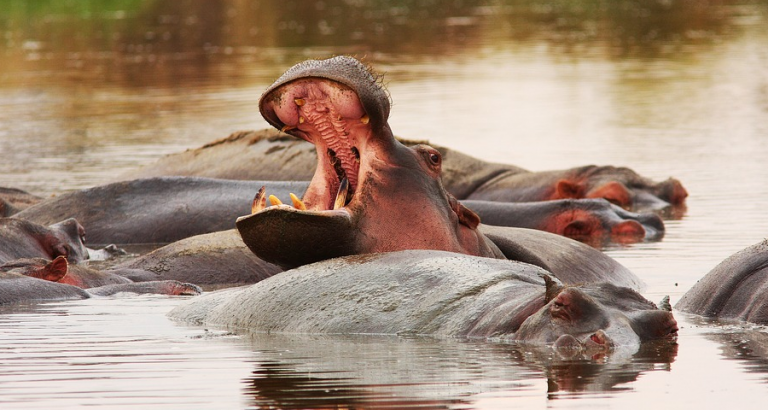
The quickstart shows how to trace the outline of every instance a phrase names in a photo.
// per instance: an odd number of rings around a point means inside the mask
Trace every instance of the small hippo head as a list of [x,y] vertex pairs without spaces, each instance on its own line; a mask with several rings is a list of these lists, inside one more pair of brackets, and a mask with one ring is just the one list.
[[633,290],[608,283],[580,286],[564,286],[546,276],[546,305],[524,321],[516,333],[515,338],[523,342],[539,344],[550,344],[558,348],[573,349],[607,349],[618,346],[637,346],[642,342],[657,339],[676,340],[678,326],[670,311],[660,309]]
[[51,238],[49,246],[51,247],[51,257],[55,258],[59,256],[63,256],[71,263],[78,263],[89,258],[89,253],[85,243],[85,228],[76,220],[71,218],[49,226],[55,238]]
[[270,198],[273,207],[266,208],[266,193],[261,190],[254,201],[253,215],[238,218],[237,227],[245,243],[260,258],[287,268],[345,255],[412,249],[444,250],[482,256],[502,256],[499,250],[478,231],[479,217],[463,206],[443,188],[441,180],[441,153],[425,145],[406,147],[395,139],[387,122],[390,109],[389,97],[378,78],[363,64],[351,57],[336,57],[326,60],[310,60],[292,67],[265,92],[260,101],[260,110],[265,119],[276,128],[315,144],[318,160],[316,171],[302,199],[292,196],[293,206],[284,205],[275,198]]

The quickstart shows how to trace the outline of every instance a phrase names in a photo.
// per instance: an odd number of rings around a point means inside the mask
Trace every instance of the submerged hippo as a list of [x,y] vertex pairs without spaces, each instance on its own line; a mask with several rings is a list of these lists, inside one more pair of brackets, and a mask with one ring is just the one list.
[[93,296],[107,296],[125,292],[134,293],[147,293],[171,295],[198,295],[203,292],[197,285],[170,280],[136,283],[126,278],[113,274],[102,272],[82,266],[68,264],[66,258],[60,256],[51,261],[41,258],[20,259],[0,265],[0,305],[16,303],[77,299],[84,299]]
[[[290,192],[303,195],[310,181],[243,181],[194,177],[153,177],[109,184],[68,193],[49,199],[41,204],[16,214],[16,218],[46,224],[73,216],[87,228],[89,243],[96,244],[168,243],[195,235],[231,229],[236,218],[249,212],[253,194],[262,186],[277,198],[290,203]],[[478,214],[485,223],[501,226],[520,227],[543,230],[581,241],[597,247],[610,243],[631,243],[639,241],[660,239],[664,232],[663,222],[657,215],[631,213],[600,199],[586,200],[562,200],[539,203],[514,203],[479,201],[460,201]],[[185,223],[192,218],[195,223]]]
[[577,349],[595,347],[604,348],[617,345],[637,345],[645,340],[675,338],[678,326],[669,311],[660,310],[633,290],[606,283],[577,286],[564,286],[548,276],[549,272],[529,264],[437,251],[412,250],[396,252],[350,256],[325,261],[281,273],[252,286],[210,293],[174,309],[169,315],[175,319],[198,324],[223,326],[233,330],[298,333],[383,334],[408,334],[508,339]]
[[276,184],[263,181],[229,181],[190,177],[160,177],[121,182],[63,194],[28,208],[13,217],[46,225],[67,218],[75,218],[87,228],[89,244],[168,243],[195,235],[233,228],[234,218],[248,212],[253,193],[266,183],[275,194],[287,197],[289,192],[302,192],[308,184],[299,182],[283,182]]
[[0,187],[0,217],[8,217],[13,215],[30,206],[42,201],[41,197],[37,196],[16,188]]
[[674,307],[679,310],[708,317],[727,319],[734,319],[763,324],[768,324],[768,240],[764,240],[732,255],[719,264],[700,280],[687,292]]
[[[494,240],[478,229],[480,218],[444,189],[441,180],[442,154],[425,144],[407,147],[395,139],[387,122],[390,105],[388,95],[364,65],[350,57],[337,57],[327,60],[302,62],[289,70],[267,89],[260,101],[260,110],[265,119],[275,127],[314,144],[318,159],[316,171],[301,201],[296,199],[291,206],[279,204],[266,208],[266,193],[260,192],[254,201],[253,214],[237,219],[237,228],[246,244],[260,259],[289,268],[339,256],[411,249],[434,249],[486,257],[546,261],[566,268],[551,272],[566,283],[580,282],[570,271],[589,272],[591,282],[623,276],[637,279],[612,259],[582,244],[542,232],[529,235],[548,245],[540,246],[517,240],[518,230],[496,231]],[[567,251],[555,253],[551,249],[561,246],[559,240],[568,241],[562,248]],[[573,257],[586,263],[574,263]]]
[[195,285],[173,281],[165,281],[115,284],[85,289],[68,284],[50,281],[13,272],[0,272],[0,305],[36,302],[81,299],[85,299],[95,296],[108,296],[120,293],[144,293],[171,295],[199,295],[202,291]]
[[29,221],[12,218],[0,218],[0,264],[22,258],[31,258],[40,257],[52,260],[59,256],[64,256],[70,263],[77,263],[89,258],[88,250],[85,245],[85,230],[76,220],[71,218],[46,226]]
[[[626,209],[636,211],[652,211],[669,210],[678,214],[684,206],[687,192],[680,182],[672,177],[660,183],[650,180],[627,168],[591,165],[562,170],[533,172],[513,165],[487,162],[448,148],[422,141],[400,139],[404,145],[430,144],[442,154],[443,183],[447,191],[459,199],[491,200],[509,202],[525,202],[561,199],[604,198]],[[269,180],[307,180],[312,177],[317,156],[312,146],[306,142],[298,140],[276,130],[238,131],[237,132],[196,149],[166,156],[155,163],[122,175],[120,180],[170,175],[191,176],[232,179]]]

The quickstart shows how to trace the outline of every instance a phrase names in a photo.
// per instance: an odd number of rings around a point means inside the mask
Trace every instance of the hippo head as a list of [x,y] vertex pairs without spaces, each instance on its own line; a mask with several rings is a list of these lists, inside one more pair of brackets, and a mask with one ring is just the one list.
[[427,145],[407,147],[396,140],[387,122],[390,109],[389,97],[377,78],[361,62],[349,57],[336,57],[326,60],[310,60],[292,67],[265,92],[260,101],[260,112],[269,123],[281,130],[315,145],[318,159],[316,171],[302,200],[292,196],[293,206],[284,205],[277,199],[269,198],[273,206],[265,208],[266,194],[261,190],[254,201],[253,215],[238,218],[237,227],[245,243],[260,258],[287,268],[344,255],[412,249],[444,250],[474,255],[502,257],[498,249],[476,230],[480,218],[461,204],[444,189],[441,180],[441,154]]
[[81,224],[73,217],[55,224],[49,226],[55,238],[50,238],[51,255],[54,259],[59,256],[64,256],[71,263],[77,263],[89,259],[89,255],[88,250],[85,244],[85,230]]
[[521,341],[539,344],[551,344],[557,348],[574,349],[607,349],[618,346],[637,346],[642,342],[658,339],[675,340],[678,328],[677,324],[670,311],[660,309],[633,290],[608,283],[602,283],[576,287],[564,286],[545,275],[546,289],[546,305],[524,321],[516,333],[515,338]]

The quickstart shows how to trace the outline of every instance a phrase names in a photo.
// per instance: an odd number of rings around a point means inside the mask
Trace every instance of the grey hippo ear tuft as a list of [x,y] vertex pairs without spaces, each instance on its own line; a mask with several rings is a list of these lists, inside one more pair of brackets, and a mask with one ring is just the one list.
[[563,289],[565,287],[556,279],[549,275],[544,274],[540,276],[544,279],[546,289],[545,292],[545,303],[547,303],[557,296]]

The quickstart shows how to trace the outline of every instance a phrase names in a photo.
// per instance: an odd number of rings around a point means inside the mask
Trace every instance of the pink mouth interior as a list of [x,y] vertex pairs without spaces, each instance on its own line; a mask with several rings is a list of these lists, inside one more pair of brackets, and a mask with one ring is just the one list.
[[282,129],[315,144],[318,155],[318,169],[303,200],[309,209],[316,210],[332,209],[341,180],[347,177],[349,184],[349,199],[358,188],[361,158],[361,147],[370,131],[366,114],[356,93],[342,84],[320,78],[304,78],[289,83],[275,91],[275,95],[272,100],[272,106],[277,117],[285,125]]

